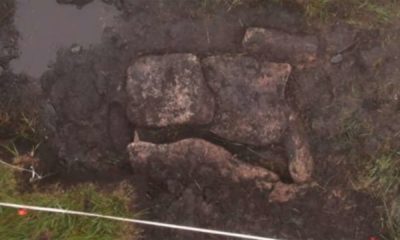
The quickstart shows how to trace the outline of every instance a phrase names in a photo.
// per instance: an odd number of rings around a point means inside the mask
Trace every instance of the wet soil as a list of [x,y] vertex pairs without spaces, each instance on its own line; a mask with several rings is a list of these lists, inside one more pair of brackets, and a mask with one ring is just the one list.
[[16,10],[14,20],[15,26],[18,30],[20,34],[19,49],[19,57],[11,62],[11,67],[15,73],[23,73],[38,78],[48,69],[48,65],[55,61],[57,50],[60,48],[67,48],[77,43],[84,48],[100,43],[102,38],[102,33],[105,27],[112,24],[113,17],[118,15],[118,11],[113,7],[99,1],[80,9],[73,5],[69,6],[61,5],[54,1],[49,0],[36,2],[25,0],[18,0],[16,3]]
[[[119,179],[130,179],[137,189],[137,200],[140,209],[144,209],[147,219],[255,234],[286,239],[367,239],[369,235],[380,234],[379,202],[372,197],[353,189],[351,181],[358,171],[357,164],[360,159],[367,159],[385,149],[399,149],[400,107],[398,73],[400,47],[396,44],[400,34],[400,29],[390,26],[383,30],[362,29],[339,22],[320,27],[309,26],[299,9],[278,4],[261,4],[256,1],[232,8],[224,3],[205,5],[200,1],[161,0],[69,1],[67,5],[48,1],[7,0],[0,4],[0,35],[0,110],[9,112],[18,109],[36,109],[40,114],[40,129],[45,139],[41,153],[43,160],[59,173],[54,179],[71,183],[82,181],[115,181]],[[306,34],[316,37],[319,43],[317,59],[311,66],[296,65],[287,87],[286,96],[292,107],[300,113],[308,136],[315,161],[314,181],[318,184],[295,199],[285,203],[269,203],[266,195],[244,186],[234,190],[235,185],[228,181],[219,183],[204,196],[204,192],[191,188],[179,195],[172,195],[162,186],[148,186],[132,173],[128,166],[126,147],[133,139],[135,127],[127,120],[125,91],[126,71],[136,58],[148,54],[193,53],[202,58],[217,53],[244,53],[259,59],[275,61],[279,58],[264,52],[247,52],[241,45],[247,27],[263,27],[301,36]],[[249,146],[220,139],[208,131],[206,125],[187,128],[137,128],[141,139],[157,143],[168,143],[187,138],[201,138],[223,147],[244,161],[257,165],[268,155],[281,156],[276,164],[266,165],[276,171],[289,182],[285,152],[279,143],[268,146]],[[216,237],[149,228],[145,228],[143,239],[224,239]],[[223,203],[217,192],[232,188],[232,201]],[[212,205],[216,209],[212,219],[206,218],[204,204]],[[344,59],[336,63],[330,59],[339,53]],[[280,59],[287,63],[290,59]]]

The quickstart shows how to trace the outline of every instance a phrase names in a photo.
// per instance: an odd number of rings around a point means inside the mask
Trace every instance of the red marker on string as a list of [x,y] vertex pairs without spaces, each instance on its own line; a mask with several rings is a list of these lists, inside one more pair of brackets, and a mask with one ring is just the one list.
[[19,209],[18,211],[18,215],[21,216],[26,216],[28,213],[29,212],[25,209]]

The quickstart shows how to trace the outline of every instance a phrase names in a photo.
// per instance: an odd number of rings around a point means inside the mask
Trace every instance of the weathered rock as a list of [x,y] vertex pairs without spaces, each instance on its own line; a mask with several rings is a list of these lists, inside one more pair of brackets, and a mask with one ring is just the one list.
[[288,108],[283,96],[286,83],[291,70],[291,66],[287,64],[282,64],[266,62],[259,62],[253,58],[241,56],[214,56],[205,59],[203,62],[206,76],[209,84],[216,96],[218,110],[211,127],[211,131],[224,138],[237,142],[256,145],[265,145],[274,142],[280,141],[287,128]]
[[136,125],[140,126],[163,127],[173,125],[178,125],[189,124],[196,125],[207,124],[212,121],[214,110],[214,99],[204,80],[200,64],[198,58],[191,54],[172,54],[163,56],[149,56],[138,59],[128,70],[127,92],[130,98],[128,108],[128,117]]
[[190,184],[195,182],[201,186],[208,186],[213,184],[217,181],[228,180],[238,184],[242,182],[250,182],[261,190],[268,190],[272,188],[272,183],[279,181],[279,177],[274,173],[260,167],[255,167],[241,162],[235,159],[232,154],[220,147],[199,139],[186,139],[175,143],[158,145],[145,142],[133,142],[128,147],[131,163],[134,170],[137,174],[142,175],[149,179],[155,183],[168,183],[168,188],[173,193],[179,184]]
[[[200,139],[186,139],[175,143],[158,145],[150,143],[137,141],[129,145],[128,149],[132,166],[136,192],[145,198],[144,205],[162,221],[186,225],[207,226],[215,226],[222,229],[225,224],[231,229],[236,229],[245,222],[251,224],[262,222],[266,214],[274,214],[275,205],[270,205],[269,202],[279,202],[288,201],[296,197],[296,193],[301,193],[302,187],[297,185],[288,185],[280,183],[278,176],[270,171],[239,161],[230,153],[220,147]],[[168,213],[161,215],[164,211]]]
[[307,139],[302,126],[298,117],[295,113],[292,113],[289,119],[289,125],[290,127],[287,142],[287,149],[289,157],[289,171],[292,178],[294,182],[299,184],[304,183],[310,181],[312,176],[314,165],[313,159]]
[[318,46],[318,39],[313,36],[306,36],[294,35],[275,30],[260,28],[249,28],[246,32],[243,41],[243,46],[251,52],[262,53],[268,55],[269,59],[276,61],[303,62],[310,62],[315,60],[317,56]]
[[270,202],[279,202],[281,203],[286,202],[294,198],[300,189],[298,186],[290,184],[286,184],[279,182],[278,183],[274,185],[274,188],[272,192],[270,193],[269,198]]
[[[169,144],[155,144],[146,142],[142,142],[137,139],[127,147],[130,157],[130,161],[135,175],[139,179],[141,191],[148,192],[157,185],[157,194],[164,192],[168,195],[179,195],[183,198],[179,201],[188,201],[193,197],[197,198],[197,195],[203,195],[203,200],[196,200],[199,204],[208,203],[204,199],[211,197],[217,198],[221,201],[231,204],[235,201],[233,197],[244,193],[237,193],[242,191],[256,194],[259,198],[259,194],[265,194],[265,201],[276,202],[285,202],[295,198],[298,192],[304,189],[307,189],[308,185],[284,184],[276,174],[264,168],[253,166],[238,160],[230,153],[220,147],[200,139],[188,139]],[[190,194],[185,198],[185,192]],[[216,208],[219,207],[210,205],[209,207]]]

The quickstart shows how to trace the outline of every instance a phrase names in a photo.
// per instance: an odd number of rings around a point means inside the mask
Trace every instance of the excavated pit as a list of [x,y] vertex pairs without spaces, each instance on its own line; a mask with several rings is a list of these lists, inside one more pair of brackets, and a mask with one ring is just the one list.
[[[82,181],[109,182],[130,179],[137,189],[138,207],[145,210],[145,218],[173,223],[230,230],[288,239],[324,239],[328,236],[333,238],[364,239],[377,228],[370,198],[346,188],[343,172],[347,171],[342,148],[333,141],[340,130],[341,121],[351,111],[368,117],[369,111],[378,111],[380,106],[387,106],[378,117],[383,128],[391,112],[392,95],[388,94],[386,100],[370,108],[367,100],[372,98],[368,89],[375,85],[369,74],[377,51],[371,50],[369,45],[354,46],[354,28],[338,25],[320,32],[307,27],[300,13],[276,4],[247,4],[227,11],[226,4],[204,7],[197,1],[148,1],[142,0],[88,1],[58,1],[79,6],[58,5],[53,2],[49,12],[55,13],[67,8],[66,24],[77,25],[75,20],[100,16],[112,21],[105,25],[93,20],[96,26],[90,30],[96,31],[87,42],[65,35],[60,49],[52,45],[41,52],[33,52],[41,48],[21,42],[21,57],[10,64],[10,59],[16,58],[16,43],[11,40],[7,43],[7,57],[0,54],[0,65],[4,71],[0,76],[0,89],[10,96],[16,88],[28,99],[34,99],[40,111],[40,130],[46,139],[39,150],[41,159],[61,173],[53,177],[71,184]],[[171,94],[159,94],[154,90],[149,91],[150,100],[157,105],[128,110],[143,103],[142,99],[131,99],[144,92],[140,84],[134,84],[129,92],[129,76],[131,67],[143,58],[168,56],[188,53],[197,57],[200,67],[190,67],[185,69],[199,69],[200,74],[181,73],[171,61],[169,69],[157,68],[160,72],[166,71],[164,86]],[[255,65],[266,63],[289,63],[292,68],[291,76],[285,77],[285,84],[269,80],[269,76],[258,81],[239,82],[261,69]],[[222,239],[196,235],[145,228],[144,239]],[[42,66],[33,71],[20,62],[24,62],[24,45],[35,49],[26,49],[30,59],[43,53],[50,57],[37,62]],[[207,84],[197,90],[181,79],[189,77],[201,78],[201,74]],[[364,85],[360,93],[363,99],[354,99],[349,89]],[[330,58],[343,50],[343,63],[331,63]],[[34,89],[31,85],[40,86],[42,91],[30,98],[24,93]],[[16,35],[2,29],[0,33],[0,44],[4,43],[4,36],[11,36],[16,39]],[[192,100],[208,106],[194,108],[189,104]],[[17,23],[21,36],[31,33]],[[275,114],[264,115],[256,113],[266,108]],[[231,87],[225,79],[236,79],[239,83]],[[312,188],[307,182],[316,180],[321,187]],[[82,24],[82,38],[91,32]],[[264,178],[269,171],[276,173],[276,178]],[[370,140],[367,151],[373,151],[375,141]],[[395,79],[388,69],[383,75],[389,79]],[[174,102],[174,94],[188,93]],[[264,123],[274,122],[274,128],[267,129]],[[212,94],[199,95],[206,87]],[[244,69],[234,70],[235,65],[245,65]],[[134,142],[135,131],[139,136],[140,142]],[[312,162],[303,159],[315,159],[315,169]],[[223,155],[216,166],[214,160]],[[46,36],[45,43],[54,39]],[[216,68],[215,61],[223,62]],[[261,173],[249,176],[243,173]],[[226,122],[226,117],[236,121]],[[83,15],[95,9],[93,14]],[[258,119],[270,119],[263,123]],[[102,12],[103,6],[110,11]],[[186,59],[180,65],[185,66]]]

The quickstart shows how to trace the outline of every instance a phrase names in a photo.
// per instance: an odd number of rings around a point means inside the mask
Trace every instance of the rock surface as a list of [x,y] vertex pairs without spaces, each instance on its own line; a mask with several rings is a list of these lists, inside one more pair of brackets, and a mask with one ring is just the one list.
[[220,147],[199,139],[186,139],[172,144],[155,144],[144,142],[133,142],[128,147],[131,163],[134,170],[138,175],[143,175],[151,181],[155,183],[167,183],[169,191],[173,192],[177,191],[175,186],[182,184],[191,184],[195,182],[201,186],[215,185],[215,181],[221,181],[221,179],[227,179],[238,184],[242,182],[249,182],[261,190],[271,189],[273,183],[279,181],[279,177],[274,173],[260,167],[255,167],[236,160],[232,154]]
[[265,54],[270,59],[277,61],[285,61],[297,63],[300,62],[311,62],[315,60],[317,56],[318,46],[318,41],[316,37],[312,36],[305,36],[293,35],[275,30],[260,28],[249,28],[246,32],[243,41],[243,46],[250,51],[259,54]]
[[164,127],[174,125],[190,124],[195,125],[207,124],[212,121],[214,110],[214,99],[205,82],[203,76],[200,63],[197,57],[191,54],[171,54],[162,56],[149,56],[138,59],[128,70],[127,92],[129,96],[128,115],[129,119],[137,126],[150,127]]
[[259,62],[253,58],[241,56],[215,56],[204,59],[203,63],[206,77],[211,88],[215,94],[217,106],[217,112],[211,127],[211,131],[220,136],[231,141],[255,145],[266,145],[271,143],[280,141],[287,128],[288,108],[283,96],[286,83],[291,70],[291,66],[287,64],[282,64],[266,62]]
[[289,129],[286,142],[287,146],[286,149],[288,153],[289,157],[289,171],[293,181],[298,184],[309,182],[311,179],[314,167],[314,162],[306,135],[302,125],[301,126],[299,118],[296,113],[292,113],[289,119]]
[[[133,171],[136,193],[140,196],[144,196],[146,204],[151,212],[155,213],[157,221],[172,222],[184,225],[211,227],[224,229],[239,229],[244,222],[253,225],[263,221],[266,215],[275,213],[273,209],[280,209],[278,202],[287,202],[304,191],[296,185],[287,185],[280,182],[277,175],[263,168],[253,166],[238,160],[230,153],[221,147],[200,139],[188,139],[169,144],[154,144],[137,140],[129,145],[128,150]],[[170,239],[198,239],[197,237],[183,238],[187,235],[183,237]],[[164,211],[168,213],[161,215]]]
[[272,192],[271,192],[269,196],[269,200],[272,202],[286,202],[294,198],[296,195],[300,190],[300,188],[295,185],[291,184],[286,184],[279,182],[277,184],[276,183]]

